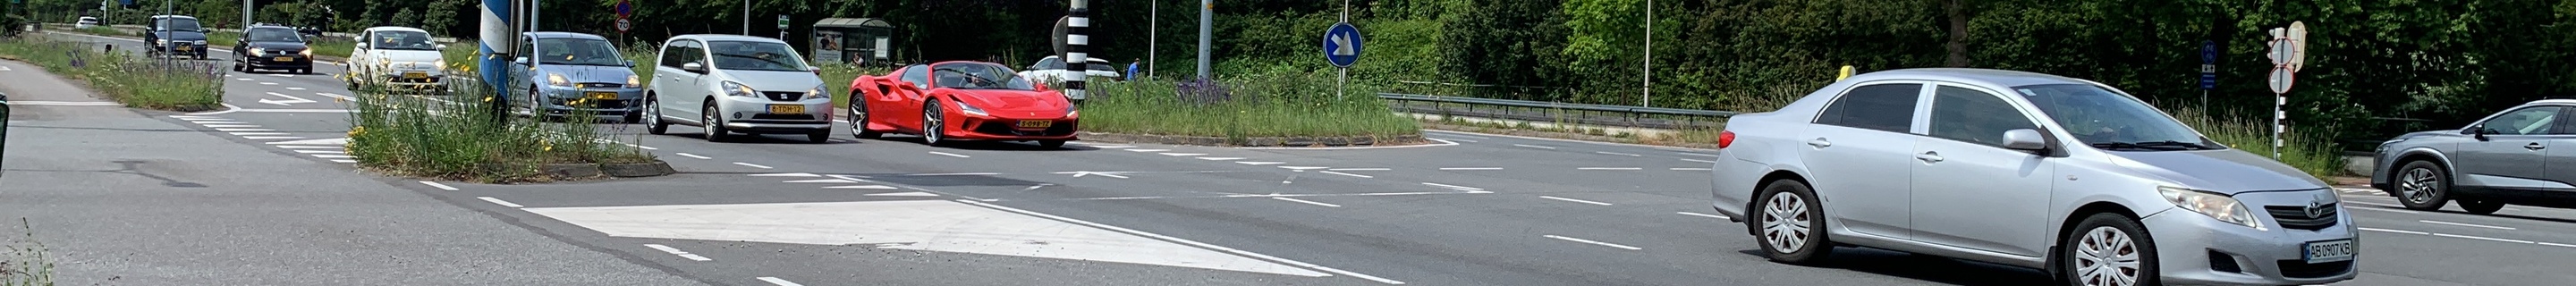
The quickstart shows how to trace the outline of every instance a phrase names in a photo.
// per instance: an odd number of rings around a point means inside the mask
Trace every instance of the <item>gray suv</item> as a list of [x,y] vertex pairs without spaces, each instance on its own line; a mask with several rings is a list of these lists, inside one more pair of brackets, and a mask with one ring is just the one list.
[[2321,284],[2352,279],[2356,275],[2357,233],[2327,183],[2277,161],[2215,143],[2151,106],[2115,88],[2080,79],[2017,71],[1939,68],[1873,72],[1835,82],[1776,111],[1734,116],[1719,137],[1721,160],[1712,167],[1715,210],[1745,224],[1766,255],[1775,261],[1803,264],[1821,261],[1836,246],[1870,247],[2041,269],[2067,285],[2256,284]]
[[2409,133],[2385,142],[2377,148],[2372,179],[2372,186],[2398,198],[2406,208],[2420,210],[2438,210],[2450,201],[2458,201],[2462,209],[2476,214],[2490,214],[2509,204],[2576,209],[2576,173],[2552,168],[2576,168],[2576,124],[2576,100],[2552,99],[2530,102],[2484,118],[2462,129]]

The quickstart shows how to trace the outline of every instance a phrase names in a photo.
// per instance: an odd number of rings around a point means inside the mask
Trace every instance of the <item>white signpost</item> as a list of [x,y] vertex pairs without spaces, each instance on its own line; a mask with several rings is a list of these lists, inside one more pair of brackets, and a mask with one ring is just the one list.
[[2281,149],[2285,145],[2282,136],[2286,129],[2286,113],[2284,109],[2286,102],[2286,93],[2290,90],[2295,78],[2294,74],[2303,66],[2305,53],[2304,48],[2306,41],[2306,29],[2303,22],[2293,22],[2288,28],[2276,28],[2269,31],[2271,38],[2269,42],[2271,49],[2267,56],[2275,66],[2268,76],[2268,86],[2276,95],[2273,140],[2273,156],[2278,160],[2281,156]]

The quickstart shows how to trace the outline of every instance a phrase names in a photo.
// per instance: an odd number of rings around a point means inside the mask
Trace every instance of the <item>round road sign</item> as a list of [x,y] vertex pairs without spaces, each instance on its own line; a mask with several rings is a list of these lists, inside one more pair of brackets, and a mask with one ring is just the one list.
[[2268,87],[2277,94],[2280,93],[2285,93],[2290,90],[2294,80],[2293,72],[2285,67],[2273,69],[2269,76]]
[[615,28],[621,33],[629,31],[631,28],[631,24],[628,19],[620,18],[615,21]]
[[1348,67],[1354,64],[1363,50],[1363,36],[1357,28],[1346,22],[1336,24],[1329,28],[1324,35],[1322,43],[1323,52],[1329,63],[1338,67]]

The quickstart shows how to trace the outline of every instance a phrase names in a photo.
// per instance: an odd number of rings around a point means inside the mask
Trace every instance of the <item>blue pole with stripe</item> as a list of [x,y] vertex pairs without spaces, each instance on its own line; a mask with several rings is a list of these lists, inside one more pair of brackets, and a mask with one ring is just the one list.
[[478,65],[481,80],[488,86],[491,95],[498,97],[505,98],[508,81],[506,69],[509,65],[508,44],[515,40],[516,26],[510,21],[514,5],[512,0],[481,0],[480,48],[477,54],[480,59]]

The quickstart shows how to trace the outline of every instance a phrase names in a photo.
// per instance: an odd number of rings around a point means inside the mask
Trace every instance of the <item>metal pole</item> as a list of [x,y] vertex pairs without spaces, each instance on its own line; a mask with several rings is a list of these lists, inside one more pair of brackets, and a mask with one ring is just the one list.
[[750,36],[749,24],[751,15],[751,0],[744,0],[744,8],[742,16],[742,31],[741,35]]
[[1641,87],[1641,106],[1646,107],[1651,107],[1652,60],[1652,26],[1655,20],[1653,12],[1652,0],[1647,0],[1647,13],[1649,14],[1646,20],[1644,61],[1644,81]]
[[[1157,47],[1158,42],[1159,14],[1159,1],[1149,1],[1149,51],[1147,61],[1144,68],[1146,76],[1153,74],[1153,70],[1158,52]],[[1131,78],[1141,79],[1148,78],[1143,75],[1127,75]]]
[[254,9],[252,0],[242,0],[242,28],[246,29],[253,23]]
[[2282,153],[2281,149],[2285,146],[2282,136],[2286,128],[2286,112],[2282,109],[2286,104],[2286,97],[2285,93],[2276,93],[2276,104],[2274,108],[2275,113],[2273,135],[2273,156],[2276,160],[2280,158]]
[[1202,9],[1200,16],[1197,68],[1197,77],[1201,79],[1207,79],[1211,77],[1211,58],[1210,54],[1213,20],[1213,0],[1201,0]]
[[[1345,86],[1349,69],[1348,67],[1339,67],[1336,84],[1336,99],[1343,99]],[[1345,6],[1341,13],[1339,21],[1347,24],[1349,15],[1349,0],[1345,0],[1343,4]]]
[[1071,74],[1064,81],[1068,99],[1078,104],[1087,99],[1086,84],[1088,68],[1088,50],[1089,40],[1087,34],[1090,29],[1090,24],[1088,0],[1071,0],[1067,23],[1066,55],[1064,57]]

